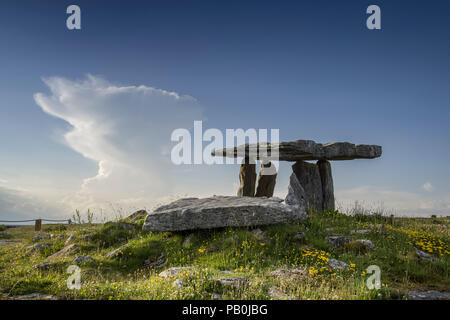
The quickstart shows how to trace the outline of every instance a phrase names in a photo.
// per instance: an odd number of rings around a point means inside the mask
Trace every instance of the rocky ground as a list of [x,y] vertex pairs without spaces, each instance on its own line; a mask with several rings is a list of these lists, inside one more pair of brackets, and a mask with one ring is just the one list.
[[[0,231],[0,299],[261,299],[449,299],[450,285],[450,247],[449,232],[450,218],[397,218],[361,215],[349,216],[334,211],[310,213],[309,218],[293,223],[253,228],[227,228],[210,230],[175,232],[154,232],[141,230],[145,211],[120,221],[103,224],[46,225],[40,233],[28,226]],[[369,276],[367,267],[377,265],[381,271],[381,289],[369,289],[366,284]],[[67,288],[68,268],[72,264],[80,267],[81,289]]]

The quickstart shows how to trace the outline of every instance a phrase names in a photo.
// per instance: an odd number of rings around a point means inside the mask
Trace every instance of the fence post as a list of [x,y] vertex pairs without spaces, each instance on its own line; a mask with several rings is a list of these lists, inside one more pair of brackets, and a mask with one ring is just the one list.
[[40,231],[41,229],[42,220],[40,219],[36,219],[35,222],[35,231]]

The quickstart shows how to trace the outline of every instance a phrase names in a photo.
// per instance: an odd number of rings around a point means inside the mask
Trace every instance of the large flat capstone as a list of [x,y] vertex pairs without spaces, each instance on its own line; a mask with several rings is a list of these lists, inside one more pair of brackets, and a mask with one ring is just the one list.
[[308,160],[342,160],[365,159],[370,159],[380,157],[382,153],[382,147],[377,145],[372,145],[354,144],[347,142],[337,142],[321,144],[310,140],[296,140],[287,142],[273,143],[264,143],[246,144],[231,148],[216,150],[212,152],[212,156],[220,156],[232,158],[240,157],[267,160],[291,161]]
[[177,231],[199,229],[207,229],[225,227],[269,225],[299,220],[307,217],[304,206],[300,205],[289,205],[284,203],[282,199],[277,198],[253,197],[214,196],[206,198],[189,198],[181,199],[158,208],[151,213],[147,215],[143,226],[143,230],[156,231]]

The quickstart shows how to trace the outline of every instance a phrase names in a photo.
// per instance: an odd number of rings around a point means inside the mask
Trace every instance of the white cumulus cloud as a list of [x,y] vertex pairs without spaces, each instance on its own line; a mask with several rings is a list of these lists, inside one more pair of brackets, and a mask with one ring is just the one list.
[[168,151],[173,144],[170,139],[172,131],[177,128],[191,128],[194,120],[203,120],[202,109],[193,97],[147,86],[123,86],[115,85],[97,76],[88,75],[83,80],[72,80],[60,77],[54,77],[43,79],[51,94],[38,93],[34,95],[35,102],[47,113],[63,120],[71,125],[71,129],[64,133],[63,139],[67,145],[87,158],[97,162],[98,170],[96,175],[85,179],[77,194],[69,196],[64,200],[75,208],[104,207],[107,203],[125,207],[150,205],[156,199],[161,199],[170,195],[176,182],[173,172],[177,168],[171,163]]

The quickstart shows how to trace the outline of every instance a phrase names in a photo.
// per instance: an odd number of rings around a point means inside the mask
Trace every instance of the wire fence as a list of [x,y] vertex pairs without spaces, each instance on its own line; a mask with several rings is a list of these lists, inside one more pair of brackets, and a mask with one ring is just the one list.
[[17,221],[9,220],[0,220],[0,223],[16,223],[29,222],[33,222],[38,220],[50,222],[67,222],[71,220],[72,219],[64,219],[60,220],[52,219],[31,219],[29,220],[15,220]]
[[27,220],[0,220],[0,223],[17,223],[34,222],[35,224],[35,231],[39,231],[41,230],[42,222],[57,222],[61,223],[62,222],[66,222],[69,224],[71,224],[71,219],[29,219]]

